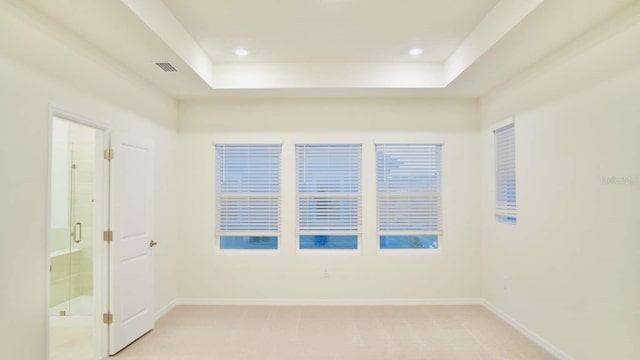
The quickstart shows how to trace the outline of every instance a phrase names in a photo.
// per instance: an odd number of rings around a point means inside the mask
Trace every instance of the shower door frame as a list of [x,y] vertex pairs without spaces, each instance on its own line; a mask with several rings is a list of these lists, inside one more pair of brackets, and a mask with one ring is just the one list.
[[50,337],[51,321],[50,317],[51,265],[50,251],[52,244],[51,224],[50,226],[52,199],[51,189],[52,177],[52,141],[54,118],[59,118],[73,123],[91,127],[96,131],[96,144],[94,186],[94,200],[93,269],[93,288],[94,306],[92,311],[93,343],[94,354],[98,360],[108,356],[109,333],[108,326],[103,320],[103,314],[109,313],[109,247],[107,242],[103,240],[103,231],[109,226],[109,211],[110,167],[109,161],[104,159],[103,151],[110,148],[110,130],[107,125],[69,111],[57,106],[51,105],[49,113],[49,144],[47,206],[47,221],[46,282],[46,359],[50,359]]

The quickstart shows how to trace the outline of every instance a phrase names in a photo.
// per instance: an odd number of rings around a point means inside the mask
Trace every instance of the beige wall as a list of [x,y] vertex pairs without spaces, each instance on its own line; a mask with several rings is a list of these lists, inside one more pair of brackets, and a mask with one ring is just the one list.
[[[181,230],[179,296],[185,298],[248,299],[409,299],[478,298],[480,292],[479,275],[479,225],[477,215],[479,208],[478,179],[480,170],[476,161],[479,138],[476,101],[462,100],[388,99],[292,99],[288,100],[249,100],[187,101],[181,103],[179,131],[181,193],[179,206]],[[283,140],[282,221],[281,252],[278,256],[232,256],[216,254],[214,236],[214,140],[231,140],[272,139]],[[443,161],[443,232],[440,254],[421,256],[391,256],[377,254],[375,195],[375,158],[373,140],[444,140]],[[361,252],[359,256],[303,256],[296,253],[295,222],[294,143],[306,141],[346,140],[363,144],[363,169],[362,186],[363,196]],[[325,268],[329,277],[323,277]]]
[[[482,184],[483,266],[483,295],[487,301],[545,339],[570,357],[576,359],[640,359],[640,227],[640,107],[640,70],[636,43],[640,35],[640,27],[636,25],[603,42],[581,52],[579,56],[551,67],[543,64],[482,99],[482,167],[484,171]],[[516,125],[516,150],[518,215],[517,226],[497,223],[493,213],[493,138],[490,126],[508,116],[514,116]],[[614,185],[602,183],[602,177],[630,177],[630,183]]]
[[[0,162],[2,169],[0,180],[0,238],[3,250],[0,254],[0,278],[2,285],[0,300],[0,316],[9,326],[3,326],[0,331],[0,359],[44,359],[46,348],[46,321],[48,306],[46,300],[48,251],[46,237],[48,226],[47,209],[50,105],[55,105],[82,116],[107,125],[115,132],[127,132],[153,139],[156,145],[156,178],[157,182],[155,224],[156,240],[160,245],[154,249],[156,265],[156,308],[161,308],[174,299],[176,285],[174,247],[176,232],[174,205],[175,201],[176,102],[120,68],[96,61],[100,56],[80,46],[74,38],[51,36],[48,28],[40,25],[40,20],[29,15],[4,12],[4,3],[0,8],[0,31],[4,34],[18,34],[22,45],[14,43],[13,36],[0,36],[0,132]],[[73,72],[50,67],[46,59],[50,56],[65,56]],[[41,44],[36,53],[27,50],[33,44]]]

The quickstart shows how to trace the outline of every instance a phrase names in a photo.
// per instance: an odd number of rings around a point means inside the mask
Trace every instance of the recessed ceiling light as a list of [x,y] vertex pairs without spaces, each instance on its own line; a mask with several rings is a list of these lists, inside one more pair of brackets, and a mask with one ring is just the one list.
[[242,57],[248,56],[249,55],[249,51],[245,49],[241,48],[234,50],[235,55]]
[[423,49],[419,48],[412,48],[414,49],[409,50],[409,54],[413,56],[418,56],[424,53]]

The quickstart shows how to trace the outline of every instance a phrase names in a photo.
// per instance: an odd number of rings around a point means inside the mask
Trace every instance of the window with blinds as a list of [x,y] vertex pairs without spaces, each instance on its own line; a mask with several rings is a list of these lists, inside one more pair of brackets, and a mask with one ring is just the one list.
[[516,222],[516,174],[515,151],[515,125],[512,123],[494,131],[495,139],[496,189],[495,187],[496,201],[496,216],[499,221],[514,223]]
[[437,249],[439,238],[442,232],[441,226],[442,218],[441,204],[442,160],[442,144],[376,144],[377,180],[377,210],[379,243],[380,249]]
[[297,230],[300,249],[357,249],[360,231],[361,183],[361,145],[341,144],[303,144],[296,146],[297,190]]
[[224,144],[215,146],[216,154],[216,234],[219,238],[220,250],[251,250],[262,249],[271,250],[278,249],[278,240],[280,229],[280,185],[281,145],[264,144],[249,145]]

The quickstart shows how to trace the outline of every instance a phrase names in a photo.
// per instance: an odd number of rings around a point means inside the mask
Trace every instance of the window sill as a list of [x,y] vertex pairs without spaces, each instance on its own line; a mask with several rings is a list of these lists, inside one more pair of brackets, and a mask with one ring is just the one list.
[[360,256],[360,250],[338,249],[298,249],[296,254],[303,256]]
[[385,256],[425,256],[442,255],[442,249],[378,249],[378,254]]
[[240,249],[236,250],[228,249],[217,249],[216,254],[223,256],[274,256],[279,255],[279,250],[266,250],[258,249],[254,250],[246,249]]

